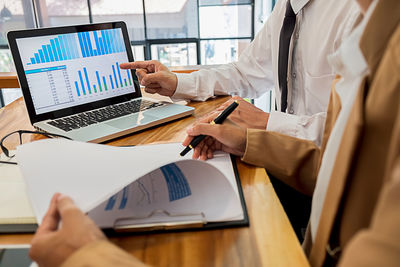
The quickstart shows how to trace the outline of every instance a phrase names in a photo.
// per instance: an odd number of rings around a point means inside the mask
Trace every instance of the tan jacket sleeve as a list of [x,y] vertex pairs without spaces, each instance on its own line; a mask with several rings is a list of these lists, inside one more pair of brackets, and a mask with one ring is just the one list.
[[91,243],[83,247],[74,253],[63,263],[62,267],[88,267],[93,266],[100,267],[105,266],[103,267],[116,266],[120,267],[129,266],[146,266],[138,260],[121,249],[109,242],[104,240]]
[[398,107],[397,115],[397,119],[394,126],[393,140],[391,140],[391,149],[388,156],[388,165],[385,171],[382,175],[385,175],[384,181],[371,222],[370,227],[356,234],[349,242],[344,251],[340,264],[342,266],[399,266],[400,260],[400,107]]
[[399,266],[400,260],[400,154],[393,170],[391,180],[383,189],[372,222],[371,227],[362,231],[355,235],[345,249],[341,259],[340,266],[353,266]]
[[340,98],[335,89],[336,83],[341,80],[338,75],[333,82],[323,134],[323,138],[321,148],[316,145],[311,141],[297,138],[274,132],[261,130],[247,129],[247,137],[246,150],[242,160],[247,163],[266,168],[272,175],[294,188],[303,193],[311,196],[315,186],[322,155],[325,149],[327,141],[341,109],[341,103]]
[[247,163],[266,168],[272,175],[301,192],[308,195],[312,195],[315,185],[318,170],[320,155],[320,149],[311,141],[300,139],[274,132],[252,129],[247,129],[247,141],[246,150],[242,160]]

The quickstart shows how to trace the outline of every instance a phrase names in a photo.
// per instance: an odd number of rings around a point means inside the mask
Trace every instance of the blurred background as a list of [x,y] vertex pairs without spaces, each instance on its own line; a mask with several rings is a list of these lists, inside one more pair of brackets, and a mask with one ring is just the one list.
[[[156,59],[169,66],[211,65],[229,63],[237,60],[240,54],[252,40],[270,14],[276,0],[0,0],[0,72],[6,72],[15,71],[14,66],[7,42],[7,32],[12,30],[115,21],[124,21],[127,25],[135,61],[140,60]],[[22,96],[19,89],[0,90],[0,97],[3,103],[7,104]],[[273,102],[273,96],[270,92],[260,98],[252,101],[263,110],[269,111]]]

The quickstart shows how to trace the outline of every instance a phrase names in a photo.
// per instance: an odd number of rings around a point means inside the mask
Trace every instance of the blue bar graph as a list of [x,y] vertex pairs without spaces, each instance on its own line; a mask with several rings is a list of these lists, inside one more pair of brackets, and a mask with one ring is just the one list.
[[[116,62],[107,69],[109,70],[98,70],[88,71],[87,67],[83,67],[82,69],[77,71],[78,77],[75,82],[80,90],[80,96],[87,95],[86,92],[90,95],[100,92],[106,93],[112,89],[122,88],[132,86],[131,76],[130,72],[126,72],[121,73],[118,62]],[[84,90],[87,85],[87,91]],[[118,71],[118,77],[116,76]],[[112,68],[112,73],[110,72]],[[117,70],[115,69],[117,66]],[[92,92],[91,87],[93,90]]]
[[101,82],[100,81],[99,73],[100,72],[96,71],[96,75],[99,88],[100,92],[102,92]]
[[79,76],[81,85],[82,87],[83,92],[85,92],[85,89],[83,80],[82,76],[81,71],[78,71]]
[[49,62],[50,60],[50,58],[47,51],[47,47],[44,45],[42,45],[42,49],[44,54],[45,60],[45,62]]
[[86,57],[86,53],[84,49],[83,41],[82,37],[82,33],[79,32],[78,35],[79,43],[81,48],[81,52],[83,57]]
[[84,69],[85,78],[86,80],[89,93],[90,95],[91,93],[90,83],[88,77],[87,70],[84,66],[83,71]]
[[123,87],[123,85],[121,75],[119,65],[117,61],[116,66],[118,73],[119,78],[121,87]]
[[90,57],[90,53],[89,48],[88,41],[86,37],[86,34],[84,33],[82,33],[82,37],[84,46],[84,50],[85,50],[86,57]]
[[60,38],[62,39],[62,43],[64,44],[66,55],[68,60],[72,59],[71,52],[72,48],[69,46],[67,38],[67,35],[61,35]]
[[41,44],[39,48],[27,61],[31,64],[36,64],[67,60],[71,60],[83,57],[91,57],[123,52],[125,49],[124,41],[119,29],[108,29],[106,30],[86,32],[71,33],[59,35],[51,39],[44,44]]
[[100,45],[97,34],[97,31],[94,31],[93,33],[96,45],[96,49],[97,47],[96,51],[98,55],[101,55]]
[[105,29],[104,34],[108,48],[110,54],[115,53],[112,46],[112,41],[111,43],[112,39],[110,38],[109,31],[110,30],[106,30]]
[[38,50],[41,62],[44,63],[45,61],[44,55],[42,49],[40,49]]
[[88,44],[89,55],[91,56],[95,56],[94,55],[91,42],[90,37],[88,32],[85,32],[86,38],[86,40]]
[[101,33],[103,44],[105,54],[109,54],[109,45],[107,44],[107,40],[105,35],[105,31],[101,31]]
[[62,38],[59,38],[59,40],[61,48],[62,55],[64,60],[67,60],[68,59],[67,56],[64,42],[63,42]]
[[53,39],[51,40],[50,41],[51,45],[54,56],[54,60],[56,61],[60,60],[59,59],[57,51],[56,46],[54,39]]
[[106,92],[108,90],[106,82],[105,76],[102,77],[105,90]]
[[80,93],[77,81],[75,81],[75,85],[77,92],[79,98],[80,94]]
[[80,58],[80,56],[78,50],[76,39],[74,34],[70,34],[68,40],[69,38],[70,47],[72,47],[73,55],[73,59]]
[[109,76],[111,85],[113,90],[114,88],[115,90],[114,85],[112,78],[112,75],[110,74]]
[[112,65],[113,72],[115,81],[116,87],[119,88],[116,74],[114,65]]
[[129,84],[132,85],[131,79],[130,70],[127,70],[128,80],[129,80]]
[[109,53],[115,53],[112,48],[111,39],[109,34],[109,30],[105,30],[105,32],[104,30],[105,34],[109,50]]
[[102,39],[103,38],[98,38],[101,52],[102,55],[106,54],[105,51],[104,45]]
[[56,48],[59,60],[60,61],[64,60],[63,59],[63,58],[60,45],[59,40],[57,37],[55,40]]
[[51,62],[55,61],[54,60],[53,52],[51,48],[51,45],[47,45],[46,48],[47,46],[47,51],[49,55],[50,59]]

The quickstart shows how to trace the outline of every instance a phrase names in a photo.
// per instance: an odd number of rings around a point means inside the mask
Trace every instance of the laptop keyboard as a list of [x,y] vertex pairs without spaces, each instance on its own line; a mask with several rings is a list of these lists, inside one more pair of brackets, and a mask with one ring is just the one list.
[[46,123],[63,130],[67,132],[72,130],[77,129],[105,121],[146,110],[152,108],[164,105],[163,103],[158,103],[145,100],[135,100],[119,104],[108,106],[107,107],[91,111],[80,113],[75,115],[54,120]]

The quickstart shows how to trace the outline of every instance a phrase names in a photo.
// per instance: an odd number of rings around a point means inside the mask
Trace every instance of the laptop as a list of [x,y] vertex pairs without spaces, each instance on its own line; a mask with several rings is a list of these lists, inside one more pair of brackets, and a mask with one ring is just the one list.
[[30,120],[35,129],[51,133],[63,135],[75,140],[99,143],[194,114],[194,108],[181,105],[160,102],[149,98],[142,97],[137,77],[134,70],[123,70],[119,68],[119,64],[125,62],[134,62],[126,25],[124,22],[114,22],[96,24],[14,31],[8,32],[8,39]]

